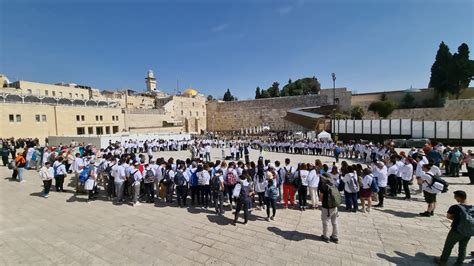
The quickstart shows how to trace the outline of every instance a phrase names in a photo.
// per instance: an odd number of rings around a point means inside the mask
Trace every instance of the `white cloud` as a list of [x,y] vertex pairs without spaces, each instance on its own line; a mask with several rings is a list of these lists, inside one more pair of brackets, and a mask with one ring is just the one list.
[[276,10],[279,14],[284,15],[289,13],[293,10],[293,6],[285,6],[281,7]]
[[228,24],[227,24],[223,23],[225,24],[220,24],[213,27],[211,29],[212,32],[219,32],[225,30],[228,26]]

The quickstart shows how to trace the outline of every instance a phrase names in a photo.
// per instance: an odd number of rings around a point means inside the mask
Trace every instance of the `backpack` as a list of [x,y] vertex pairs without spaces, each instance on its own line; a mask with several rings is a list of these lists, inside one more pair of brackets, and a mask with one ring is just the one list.
[[191,175],[190,182],[191,184],[189,185],[193,186],[197,186],[198,184],[197,170],[194,171],[194,172],[190,170]]
[[79,176],[79,180],[81,183],[85,183],[89,177],[90,167],[88,166],[86,166],[82,171]]
[[12,160],[12,162],[11,160],[9,164],[8,162],[8,169],[12,170],[16,168],[16,164],[14,160]]
[[278,190],[273,186],[269,186],[267,192],[268,198],[272,199],[276,199],[278,195]]
[[328,185],[328,194],[327,198],[328,204],[328,208],[336,208],[341,204],[342,200],[341,194],[340,193],[338,189],[333,185]]
[[239,199],[245,199],[249,198],[250,186],[243,186],[241,183],[241,187],[239,195]]
[[58,168],[62,165],[62,164],[63,163],[59,164],[53,167],[54,173],[55,178],[58,174],[57,173]]
[[285,177],[284,184],[293,184],[295,183],[295,179],[293,174],[292,173],[292,168],[291,166],[289,170],[287,170],[285,166],[284,169],[285,173]]
[[236,177],[233,172],[234,171],[228,171],[226,175],[226,180],[228,185],[235,185],[237,182]]
[[145,171],[145,177],[146,181],[150,183],[154,181],[155,177],[153,170],[149,169]]
[[199,176],[198,174],[198,185],[200,186],[204,186],[205,184],[205,179],[204,174],[203,174],[205,170],[203,170],[200,174]]
[[[438,190],[442,193],[446,193],[448,190],[449,183],[437,176],[428,173],[426,174],[433,178],[431,184],[428,185],[430,188]],[[441,187],[442,185],[442,188],[438,188]]]
[[220,178],[218,176],[214,176],[211,180],[211,191],[216,192],[220,191],[221,189],[221,185]]
[[177,186],[184,186],[186,184],[186,180],[183,173],[179,171],[178,170],[174,178],[174,181]]
[[378,178],[374,176],[373,177],[372,182],[370,186],[371,191],[375,193],[378,193],[380,190],[378,184]]
[[457,227],[457,231],[464,236],[474,236],[474,207],[472,207],[468,209],[464,206],[461,204],[457,205],[459,206],[461,210],[459,223]]
[[356,177],[352,176],[349,180],[347,184],[349,189],[350,193],[355,193],[359,191],[359,187],[357,183]]
[[163,182],[166,185],[171,185],[172,183],[171,176],[170,178],[169,171],[171,170],[167,170],[164,175]]

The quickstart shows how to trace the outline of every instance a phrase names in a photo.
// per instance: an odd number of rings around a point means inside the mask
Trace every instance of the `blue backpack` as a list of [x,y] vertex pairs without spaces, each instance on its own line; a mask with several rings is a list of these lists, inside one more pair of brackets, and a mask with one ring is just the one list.
[[378,179],[377,177],[373,177],[372,183],[371,183],[370,187],[372,192],[377,193],[380,191],[378,184]]
[[197,170],[194,171],[194,172],[190,170],[191,174],[191,186],[196,186],[198,185],[198,181]]
[[79,179],[79,180],[81,183],[85,183],[89,177],[90,167],[88,166],[86,166],[80,174]]

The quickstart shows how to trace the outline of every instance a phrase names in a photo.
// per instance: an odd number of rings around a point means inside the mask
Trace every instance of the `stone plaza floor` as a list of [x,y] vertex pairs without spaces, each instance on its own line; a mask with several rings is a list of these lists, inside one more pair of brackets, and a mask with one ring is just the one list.
[[[428,218],[417,216],[427,208],[420,194],[416,195],[412,201],[387,198],[384,209],[373,209],[369,214],[340,212],[340,244],[322,242],[319,237],[322,230],[320,210],[289,210],[278,209],[275,221],[265,222],[265,211],[252,211],[248,225],[231,226],[233,215],[228,209],[223,217],[216,216],[212,209],[204,210],[200,208],[177,208],[175,204],[168,206],[161,203],[149,204],[133,207],[127,204],[114,205],[102,195],[94,202],[86,203],[86,195],[75,195],[72,187],[67,187],[68,191],[61,193],[52,191],[48,200],[39,196],[43,185],[35,170],[25,171],[25,183],[11,182],[11,171],[4,167],[0,167],[0,265],[46,265],[53,264],[92,265],[115,264],[130,265],[171,264],[188,265],[192,264],[285,265],[433,265],[433,256],[439,256],[451,222],[445,218],[446,210],[454,202],[452,192],[460,188],[468,193],[468,200],[474,196],[474,186],[468,186],[468,177],[446,178],[450,185],[450,192],[439,195],[435,216]],[[315,156],[292,155],[272,153],[265,153],[266,159],[283,161],[285,157],[290,157],[295,165],[297,161],[314,162]],[[158,156],[184,159],[189,156],[187,152],[162,152]],[[332,163],[332,157],[319,157],[326,163]],[[213,150],[213,155],[221,155],[220,150]],[[252,150],[252,159],[256,159],[258,154]],[[470,243],[468,253],[474,249],[474,245]],[[64,184],[71,183],[69,176]],[[453,257],[458,253],[453,250]]]

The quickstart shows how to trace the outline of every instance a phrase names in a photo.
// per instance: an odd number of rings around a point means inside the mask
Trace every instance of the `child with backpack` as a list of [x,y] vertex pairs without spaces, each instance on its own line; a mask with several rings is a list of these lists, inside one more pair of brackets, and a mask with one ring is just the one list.
[[223,208],[224,186],[224,182],[223,173],[221,169],[220,169],[215,172],[215,173],[210,182],[210,184],[215,210],[218,215],[222,216],[224,212]]
[[[265,196],[266,210],[267,216],[266,220],[269,221],[270,219],[273,220],[276,214],[276,202],[278,195],[278,191],[274,183],[273,177],[269,174],[270,178],[268,180],[267,185],[265,191]],[[270,218],[270,207],[272,210],[272,215]]]
[[236,225],[240,211],[243,209],[244,211],[244,225],[247,224],[248,220],[249,211],[250,197],[253,193],[251,189],[250,183],[247,181],[250,177],[245,170],[240,177],[239,182],[235,186],[234,191],[233,189],[232,195],[236,200],[236,208],[234,220],[232,225]]
[[237,183],[237,176],[238,178],[237,172],[234,167],[235,167],[235,164],[232,162],[230,162],[225,174],[224,180],[227,191],[229,198],[230,208],[233,209],[233,192],[235,187]]
[[[321,178],[320,195],[320,200],[322,208],[321,211],[321,217],[323,230],[323,234],[321,236],[322,240],[328,243],[331,241],[338,244],[338,206],[341,204],[342,200],[340,193],[337,187],[332,184],[330,179],[327,174],[323,174]],[[329,238],[328,231],[330,222],[332,225],[332,233]]]

